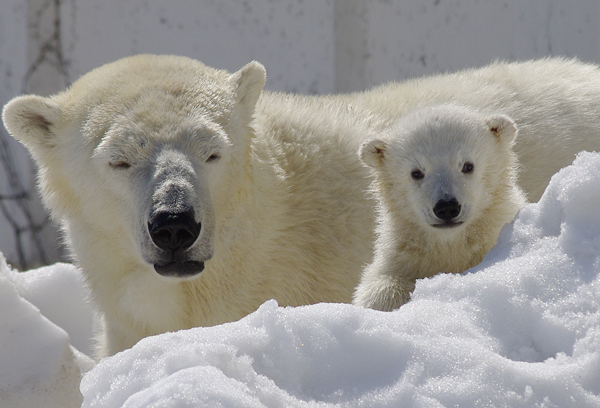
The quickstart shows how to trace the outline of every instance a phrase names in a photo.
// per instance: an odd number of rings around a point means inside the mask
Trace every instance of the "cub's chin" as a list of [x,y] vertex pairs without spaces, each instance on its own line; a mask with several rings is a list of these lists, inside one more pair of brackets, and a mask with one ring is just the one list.
[[462,221],[457,222],[453,222],[449,221],[451,222],[445,222],[433,224],[430,225],[433,227],[439,229],[450,229],[458,227],[464,224],[463,223]]

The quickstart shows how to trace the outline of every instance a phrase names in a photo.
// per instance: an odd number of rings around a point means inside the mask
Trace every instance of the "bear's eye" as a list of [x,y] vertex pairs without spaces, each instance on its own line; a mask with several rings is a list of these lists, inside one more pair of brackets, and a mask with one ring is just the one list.
[[415,180],[420,180],[424,178],[426,176],[420,170],[416,169],[411,172],[411,177]]
[[472,173],[474,169],[474,165],[470,162],[465,162],[462,168],[462,173],[467,173],[465,174]]
[[112,168],[117,169],[127,169],[131,167],[131,164],[123,160],[117,160],[109,162],[109,166]]
[[219,160],[220,158],[220,154],[218,153],[212,153],[206,160],[207,164],[209,162],[214,162]]

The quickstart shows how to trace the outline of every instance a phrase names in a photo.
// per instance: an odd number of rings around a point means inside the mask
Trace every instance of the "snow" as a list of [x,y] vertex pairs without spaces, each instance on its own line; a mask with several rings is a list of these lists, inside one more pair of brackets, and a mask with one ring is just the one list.
[[[0,346],[0,407],[21,407],[25,408],[38,407],[58,408],[79,406],[83,400],[78,388],[82,373],[93,366],[92,360],[72,347],[67,332],[43,316],[39,309],[26,300],[25,296],[31,299],[38,299],[50,316],[60,316],[62,302],[66,306],[58,321],[65,321],[63,317],[72,317],[71,308],[91,309],[81,301],[85,293],[78,273],[73,273],[74,267],[66,265],[60,265],[25,274],[20,274],[9,269],[0,254]],[[80,320],[70,322],[74,330],[77,326],[82,327],[78,335],[81,337],[87,324],[92,321],[92,315],[84,316],[80,313]],[[79,300],[79,303],[69,304],[68,300]],[[64,284],[64,288],[60,288],[57,284]],[[45,283],[45,288],[39,287]]]
[[[279,307],[275,301],[268,301],[255,312],[240,321],[214,327],[198,328],[146,338],[131,349],[103,360],[84,375],[81,384],[83,407],[328,407],[337,406],[360,407],[600,407],[600,206],[600,154],[582,153],[573,164],[555,175],[540,202],[526,206],[502,232],[497,245],[478,266],[460,275],[441,275],[418,282],[411,301],[395,312],[380,312],[342,304],[322,304],[293,308]],[[57,326],[68,327],[73,344],[89,353],[94,317],[84,302],[86,295],[75,268],[61,264],[22,274],[0,267],[0,345],[0,406],[33,406],[19,403],[35,394],[32,379],[45,384],[62,384],[61,390],[68,390],[73,381],[59,382],[56,368],[64,358],[66,332]],[[54,323],[47,320],[30,303],[36,304]]]
[[93,355],[93,345],[92,341],[95,321],[92,307],[87,301],[89,294],[85,288],[81,274],[72,264],[56,264],[23,273],[13,271],[7,272],[17,290],[23,298],[36,306],[44,316],[67,332],[70,337],[71,344],[78,350],[87,355]]

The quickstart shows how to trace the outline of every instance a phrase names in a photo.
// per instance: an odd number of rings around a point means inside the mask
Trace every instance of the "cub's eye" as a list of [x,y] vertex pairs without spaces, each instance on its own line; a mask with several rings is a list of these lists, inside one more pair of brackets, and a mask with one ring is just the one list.
[[209,162],[214,162],[219,160],[221,156],[220,155],[219,153],[214,153],[210,155],[206,160],[207,164]]
[[413,179],[414,180],[420,180],[424,178],[425,176],[420,170],[416,169],[411,172],[411,176]]
[[131,164],[123,160],[117,160],[109,162],[109,166],[114,169],[127,169],[131,167]]
[[465,174],[472,173],[474,169],[474,165],[470,162],[465,162],[462,168],[462,173],[467,173]]

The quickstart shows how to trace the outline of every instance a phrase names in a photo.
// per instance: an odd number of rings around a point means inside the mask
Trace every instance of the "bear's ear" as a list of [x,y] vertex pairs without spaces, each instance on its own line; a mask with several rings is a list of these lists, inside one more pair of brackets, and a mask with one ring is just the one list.
[[266,81],[266,71],[263,65],[255,61],[249,63],[231,76],[235,91],[237,106],[239,113],[247,114],[249,118],[254,113],[254,109]]
[[383,163],[384,157],[385,157],[386,143],[382,140],[378,139],[374,139],[369,141],[364,142],[361,146],[358,154],[361,161],[365,164],[371,167],[376,168],[380,167]]
[[508,143],[512,142],[515,138],[517,134],[517,127],[515,123],[508,116],[504,115],[500,115],[498,116],[494,116],[488,119],[486,123],[490,130],[490,132],[502,142],[504,143]]
[[2,117],[7,132],[31,150],[40,147],[51,147],[55,146],[56,129],[59,124],[61,114],[61,110],[59,106],[48,98],[32,95],[18,96],[4,106]]

